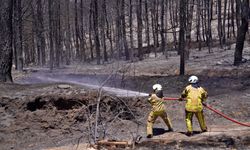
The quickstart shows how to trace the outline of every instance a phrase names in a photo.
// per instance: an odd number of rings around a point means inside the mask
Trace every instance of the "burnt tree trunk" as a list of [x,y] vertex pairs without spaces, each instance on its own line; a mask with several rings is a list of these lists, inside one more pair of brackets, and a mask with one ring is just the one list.
[[69,8],[70,0],[65,0],[66,6],[66,13],[65,17],[67,18],[65,18],[66,24],[66,40],[65,44],[66,50],[66,65],[70,65],[71,61],[71,53],[72,55],[71,49],[70,42],[71,44],[70,24],[70,13]]
[[0,33],[0,82],[13,82],[11,73],[12,65],[13,52],[12,49],[12,44],[13,30],[12,26],[13,4],[13,0],[6,1],[4,0],[0,0],[1,5],[0,6],[0,24],[1,28]]
[[238,65],[242,63],[242,54],[244,46],[244,43],[247,31],[248,31],[248,26],[249,22],[248,24],[249,6],[249,0],[243,0],[242,4],[241,7],[242,5],[241,18],[241,27],[240,25],[238,32],[237,30],[237,35],[236,46],[234,56],[234,65]]
[[105,27],[107,18],[106,14],[107,16],[106,9],[106,0],[103,0],[102,3],[102,9],[101,24],[101,36],[103,48],[103,52],[104,60],[105,61],[107,62],[108,60],[107,48],[106,44],[106,40]]
[[97,0],[94,0],[94,4],[93,2],[94,8],[93,19],[94,35],[95,39],[94,37],[95,41],[94,39],[95,43],[96,53],[97,64],[100,65],[100,58],[101,60],[100,55],[100,42],[99,37],[98,22],[98,4]]
[[149,33],[150,35],[149,30],[149,20],[148,5],[148,1],[146,0],[144,1],[145,5],[145,30],[146,34],[145,32],[146,36],[146,40],[147,46],[150,46],[150,37]]
[[53,34],[53,8],[54,4],[53,0],[48,0],[48,4],[49,18],[49,38],[50,44],[49,42],[50,46],[50,55],[49,53],[50,61],[50,70],[53,70],[54,66],[54,49]]
[[79,33],[78,18],[78,6],[77,2],[78,4],[77,0],[75,0],[75,43],[76,53],[76,57],[78,61],[81,60],[81,56],[79,48]]
[[83,10],[84,12],[84,7],[83,0],[81,0],[80,3],[80,25],[81,23],[80,30],[80,37],[79,35],[80,39],[80,44],[81,56],[81,60],[82,58],[85,63],[87,59],[86,55],[85,42],[85,35],[84,24],[84,20],[83,16],[84,18],[84,14]]
[[166,46],[165,35],[164,31],[165,29],[164,19],[165,15],[165,9],[164,11],[165,7],[164,9],[165,1],[163,0],[161,0],[161,11],[160,18],[161,28],[160,32],[161,40],[161,52],[163,52],[164,54]]
[[121,27],[122,33],[121,31],[122,35],[122,41],[125,55],[125,59],[128,60],[130,59],[128,48],[127,40],[126,35],[126,29],[125,14],[125,0],[122,0],[121,3],[121,25],[122,29]]
[[94,58],[93,47],[92,38],[93,24],[93,9],[94,11],[93,6],[93,1],[91,0],[90,4],[89,15],[89,42],[90,50],[91,60],[95,59]]
[[181,0],[180,3],[180,26],[179,39],[179,43],[180,59],[180,75],[184,75],[185,73],[185,37],[186,27],[185,29],[186,19],[185,15],[186,13],[186,0]]
[[142,21],[142,0],[137,0],[137,14],[136,12],[137,16],[137,28],[138,34],[137,32],[138,46],[138,56],[141,61],[143,59],[142,44],[142,24],[143,26]]
[[43,15],[42,0],[37,0],[37,18],[36,16],[37,22],[36,30],[37,32],[37,44],[38,60],[38,64],[42,66],[45,65],[46,61],[45,50],[45,45],[44,28],[43,19]]

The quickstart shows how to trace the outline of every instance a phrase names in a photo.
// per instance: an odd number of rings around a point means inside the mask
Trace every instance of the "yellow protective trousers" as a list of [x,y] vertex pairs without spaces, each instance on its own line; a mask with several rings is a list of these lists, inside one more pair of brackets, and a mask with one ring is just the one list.
[[168,127],[170,129],[172,129],[172,125],[169,118],[168,117],[166,112],[165,111],[165,110],[161,111],[156,111],[158,112],[151,111],[149,114],[147,124],[147,135],[151,135],[149,134],[153,135],[153,130],[152,132],[153,128],[153,125],[156,119],[160,116]]
[[205,119],[203,113],[203,111],[196,112],[192,112],[186,111],[186,122],[187,130],[188,132],[192,132],[193,131],[192,124],[192,120],[194,113],[197,118],[200,126],[200,127],[202,131],[206,131],[207,129],[206,122],[205,124]]

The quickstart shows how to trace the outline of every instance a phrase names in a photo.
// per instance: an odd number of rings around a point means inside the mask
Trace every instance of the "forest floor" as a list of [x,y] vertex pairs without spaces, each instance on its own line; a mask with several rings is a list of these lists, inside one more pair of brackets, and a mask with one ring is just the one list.
[[[162,56],[154,57],[154,54],[149,54],[147,58],[142,61],[136,62],[130,62],[122,61],[106,63],[101,65],[89,64],[77,64],[64,67],[55,70],[51,72],[46,68],[27,68],[24,73],[12,72],[16,84],[0,84],[0,149],[23,149],[27,150],[40,149],[48,150],[75,149],[87,149],[106,148],[104,147],[91,147],[90,143],[93,143],[97,100],[100,99],[100,115],[98,121],[98,130],[97,139],[113,140],[120,141],[126,141],[137,149],[250,149],[250,128],[237,125],[221,117],[206,109],[204,111],[209,132],[201,133],[196,119],[194,117],[194,130],[196,134],[192,137],[188,137],[184,134],[186,130],[184,118],[184,103],[177,101],[166,101],[167,112],[171,120],[174,127],[174,132],[167,132],[167,128],[159,118],[154,125],[154,137],[150,140],[145,138],[146,134],[145,131],[148,112],[150,111],[150,106],[147,102],[147,93],[151,93],[152,84],[159,83],[163,85],[165,97],[178,97],[183,89],[187,84],[188,76],[194,74],[200,78],[200,84],[206,88],[209,94],[208,104],[231,117],[242,122],[250,123],[250,48],[247,44],[243,55],[246,62],[238,67],[233,66],[233,59],[234,49],[232,44],[232,48],[224,49],[212,48],[213,53],[208,53],[207,50],[192,50],[190,57],[186,64],[186,76],[178,76],[179,58],[175,52],[169,52],[169,58],[166,59]],[[142,136],[142,140],[135,142],[138,135]],[[120,147],[107,147],[115,149]]]

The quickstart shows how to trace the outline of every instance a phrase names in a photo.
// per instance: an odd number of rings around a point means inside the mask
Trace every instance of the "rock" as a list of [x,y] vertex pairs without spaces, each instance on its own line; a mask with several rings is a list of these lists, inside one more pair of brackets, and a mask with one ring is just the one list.
[[61,84],[57,86],[57,88],[62,89],[71,89],[72,87],[72,86],[65,84]]

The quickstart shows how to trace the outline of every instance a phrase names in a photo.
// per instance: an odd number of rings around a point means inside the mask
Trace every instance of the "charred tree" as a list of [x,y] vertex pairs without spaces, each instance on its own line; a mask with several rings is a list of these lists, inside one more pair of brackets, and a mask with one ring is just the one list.
[[49,55],[50,59],[50,70],[53,70],[54,66],[54,49],[53,34],[53,10],[54,4],[53,0],[48,0],[48,4],[49,18],[49,31],[50,51]]
[[180,24],[179,39],[179,43],[180,59],[180,75],[184,75],[185,73],[185,41],[186,25],[185,27],[186,23],[186,18],[185,13],[186,15],[186,9],[187,1],[185,0],[181,0],[179,5],[180,5],[179,9],[180,13],[179,13],[180,15],[180,19],[179,17]]
[[70,24],[70,11],[69,7],[70,3],[70,0],[65,0],[66,8],[65,23],[66,21],[66,36],[65,38],[66,42],[65,40],[66,54],[66,65],[69,65],[71,62],[71,53],[72,55],[71,48],[71,39]]
[[101,23],[101,42],[102,40],[103,51],[104,61],[107,62],[108,60],[107,48],[106,43],[106,35],[105,28],[107,21],[106,23],[107,18],[106,7],[106,0],[103,0],[102,3],[102,8]]
[[137,14],[136,12],[137,16],[137,30],[138,34],[137,32],[138,46],[138,56],[141,61],[143,59],[142,44],[142,25],[143,27],[142,20],[142,0],[137,0]]
[[122,42],[125,55],[125,59],[128,60],[130,59],[128,48],[127,40],[126,35],[126,28],[125,13],[125,0],[122,0],[121,3],[121,27],[122,33],[121,31],[122,35]]
[[129,0],[129,24],[130,38],[130,47],[133,48],[134,47],[133,38],[133,7],[132,0]]
[[79,33],[78,18],[78,4],[77,0],[75,0],[75,41],[76,55],[77,60],[80,61],[81,60],[81,56],[79,48]]
[[165,25],[164,21],[165,13],[165,9],[164,4],[165,6],[165,0],[161,0],[161,11],[160,18],[161,28],[160,32],[161,40],[161,52],[163,52],[164,54],[166,46],[165,35],[164,30],[165,32]]
[[94,13],[93,14],[93,20],[94,36],[95,38],[94,39],[95,43],[96,53],[97,64],[100,65],[100,58],[101,60],[100,55],[100,43],[99,36],[98,21],[98,2],[97,0],[93,0]]
[[249,0],[243,0],[241,6],[242,6],[241,15],[241,26],[240,26],[238,31],[237,32],[236,46],[234,56],[234,65],[238,65],[242,63],[242,56],[244,45],[244,43],[247,31],[248,31],[248,27],[249,21],[248,23],[249,15]]
[[22,14],[22,4],[21,0],[14,0],[14,41],[14,48],[15,62],[16,68],[18,71],[22,71],[23,69],[23,35],[22,30],[23,32],[23,28],[22,19],[23,21]]
[[144,1],[145,5],[145,30],[146,34],[145,32],[146,36],[146,40],[147,46],[150,46],[150,38],[149,23],[149,19],[148,4],[148,0],[146,0]]
[[89,42],[90,50],[91,60],[95,59],[94,58],[93,47],[92,37],[93,25],[93,12],[94,10],[93,5],[93,1],[91,0],[90,4],[89,17]]
[[13,18],[12,19],[13,11],[13,0],[6,1],[4,0],[0,0],[1,5],[0,6],[0,24],[1,28],[0,33],[0,82],[13,82],[11,73],[12,65],[12,61],[13,55],[12,46],[13,28],[12,24]]
[[218,0],[217,3],[218,8],[217,6],[218,12],[218,32],[219,40],[221,48],[223,47],[223,36],[222,25],[221,10],[221,0]]
[[37,48],[38,60],[38,64],[42,66],[45,65],[46,61],[45,50],[45,45],[44,28],[43,13],[42,0],[37,0],[37,18],[36,16],[37,22],[36,20],[37,25],[34,27],[36,27],[37,43]]
[[85,42],[85,37],[84,22],[84,14],[83,9],[84,11],[84,5],[83,0],[81,0],[80,3],[80,25],[81,23],[80,30],[80,37],[79,35],[80,39],[80,44],[81,56],[81,60],[82,58],[85,63],[87,59],[86,55]]

